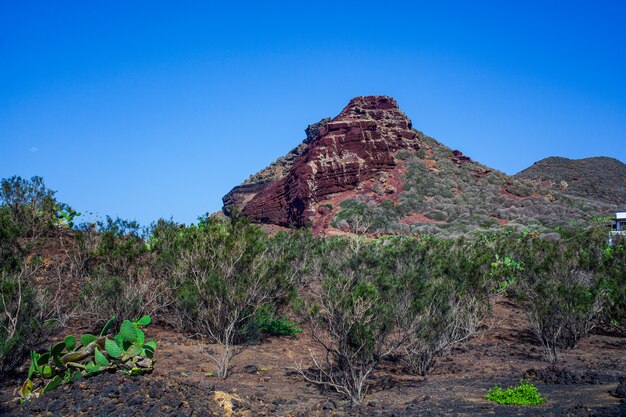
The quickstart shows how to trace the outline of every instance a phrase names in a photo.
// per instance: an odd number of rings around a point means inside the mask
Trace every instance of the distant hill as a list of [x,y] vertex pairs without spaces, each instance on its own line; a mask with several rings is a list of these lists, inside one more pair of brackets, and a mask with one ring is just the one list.
[[606,157],[596,157],[574,160],[561,157],[550,157],[535,163],[530,167],[515,175],[515,178],[540,181],[544,183],[546,187],[559,190],[565,194],[617,205],[621,207],[626,207],[626,165],[617,159]]
[[506,227],[519,228],[548,228],[579,221],[587,222],[595,216],[609,214],[625,202],[624,164],[612,158],[592,158],[574,162],[563,158],[548,158],[513,176],[483,165],[412,128],[411,120],[401,111],[393,98],[385,96],[367,96],[353,98],[337,117],[323,120],[306,128],[307,138],[289,153],[233,189],[223,198],[225,214],[239,213],[257,223],[283,227],[311,227],[315,234],[337,234],[349,232],[384,233],[403,233],[426,232],[452,235],[474,230]]

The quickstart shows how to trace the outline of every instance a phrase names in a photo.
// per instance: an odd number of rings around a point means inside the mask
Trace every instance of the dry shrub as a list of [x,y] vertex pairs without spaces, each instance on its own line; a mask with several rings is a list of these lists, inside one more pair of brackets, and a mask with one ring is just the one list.
[[248,332],[253,326],[253,320],[261,307],[267,304],[279,305],[291,296],[292,280],[296,275],[285,273],[276,273],[275,266],[281,259],[281,251],[275,252],[268,244],[267,237],[261,229],[242,220],[230,222],[209,218],[185,230],[181,237],[181,250],[174,275],[177,315],[183,328],[193,331],[217,345],[219,349],[206,352],[218,367],[217,376],[224,379],[230,374],[232,359],[247,347]]
[[532,331],[540,341],[544,358],[552,364],[556,364],[561,350],[574,348],[580,340],[592,330],[605,306],[606,300],[606,293],[597,286],[598,282],[596,275],[592,272],[578,269],[562,270],[557,267],[544,273],[533,282],[522,281],[522,292],[525,298],[524,307],[531,324]]

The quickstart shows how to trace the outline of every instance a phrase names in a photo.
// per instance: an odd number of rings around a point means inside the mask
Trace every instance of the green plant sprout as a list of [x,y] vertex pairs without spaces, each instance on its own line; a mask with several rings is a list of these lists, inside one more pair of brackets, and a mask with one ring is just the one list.
[[516,280],[516,276],[524,269],[522,263],[516,261],[512,258],[506,255],[501,258],[497,253],[495,256],[495,261],[490,264],[490,275],[493,279],[500,280],[491,287],[491,292],[500,295],[505,295],[510,287],[514,285]]
[[69,227],[69,228],[73,228],[75,218],[81,216],[81,213],[76,211],[70,207],[66,207],[66,208],[58,212],[58,223],[61,225],[65,225]]
[[545,398],[541,397],[536,387],[530,382],[525,380],[521,380],[519,385],[515,387],[509,387],[505,390],[496,385],[487,392],[486,399],[502,405],[509,405],[532,406],[539,405],[545,402]]

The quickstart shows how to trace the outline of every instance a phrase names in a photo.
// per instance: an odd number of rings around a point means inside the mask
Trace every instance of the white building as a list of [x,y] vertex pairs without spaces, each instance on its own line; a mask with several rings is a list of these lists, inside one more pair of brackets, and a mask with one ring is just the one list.
[[622,232],[626,232],[626,211],[617,211],[615,217],[615,223],[613,229],[615,231]]
[[614,239],[617,235],[626,236],[626,211],[618,211],[616,213],[612,230],[609,235],[609,245],[612,245]]

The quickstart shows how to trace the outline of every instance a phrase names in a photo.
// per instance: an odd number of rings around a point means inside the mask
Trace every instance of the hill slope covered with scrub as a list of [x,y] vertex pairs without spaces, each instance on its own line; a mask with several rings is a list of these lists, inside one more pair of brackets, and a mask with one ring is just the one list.
[[609,204],[616,204],[621,208],[626,207],[626,165],[617,159],[606,157],[595,157],[576,160],[560,157],[550,157],[537,162],[514,176],[523,180],[533,180],[539,182],[546,188],[558,190],[564,194],[589,200],[593,200]]

